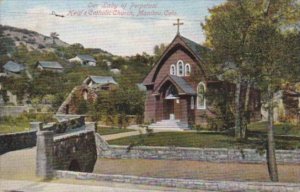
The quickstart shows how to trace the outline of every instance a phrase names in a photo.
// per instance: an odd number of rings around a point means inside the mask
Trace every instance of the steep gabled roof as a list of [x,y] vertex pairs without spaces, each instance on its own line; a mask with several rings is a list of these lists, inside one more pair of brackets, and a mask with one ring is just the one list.
[[189,95],[193,95],[196,94],[196,93],[189,83],[182,78],[174,75],[170,75],[170,78],[174,80],[174,81],[183,91],[185,93]]
[[182,36],[180,36],[187,45],[195,54],[196,55],[201,59],[203,57],[203,53],[204,53],[208,51],[209,51],[209,49],[193,41]]
[[23,65],[16,63],[12,61],[8,61],[3,67],[5,70],[16,73],[23,71],[25,68]]
[[[150,85],[154,83],[155,79],[155,75],[160,68],[160,65],[164,64],[162,62],[165,57],[166,57],[167,53],[171,51],[175,46],[179,44],[187,48],[196,59],[199,63],[202,62],[203,56],[203,54],[210,50],[209,49],[195,42],[184,37],[179,34],[177,34],[170,44],[166,49],[163,54],[159,60],[153,67],[146,77],[145,78],[143,82],[144,85]],[[202,65],[201,64],[202,70],[207,71],[209,70],[206,66]],[[177,39],[179,43],[175,43],[175,42]]]
[[63,66],[59,63],[55,61],[40,61],[38,62],[43,68],[58,69],[63,69]]
[[166,82],[169,81],[178,89],[179,94],[196,95],[196,93],[190,84],[182,78],[177,76],[171,75],[167,75],[155,89],[154,92],[154,94],[158,94],[158,93],[162,86],[163,87]]

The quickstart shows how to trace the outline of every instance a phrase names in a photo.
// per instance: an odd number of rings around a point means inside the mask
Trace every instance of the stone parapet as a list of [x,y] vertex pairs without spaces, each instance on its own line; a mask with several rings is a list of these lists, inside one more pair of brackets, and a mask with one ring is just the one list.
[[147,185],[182,188],[191,189],[207,190],[216,191],[230,192],[235,191],[253,191],[276,192],[300,192],[300,184],[288,183],[261,182],[249,182],[227,181],[222,181],[200,180],[186,179],[164,178],[141,177],[137,176],[123,175],[93,174],[95,173],[83,173],[67,171],[55,171],[56,177],[61,178],[73,179],[102,181],[113,182],[126,183]]
[[0,154],[2,154],[10,151],[22,149],[30,147],[34,147],[36,144],[36,130],[31,130],[33,131],[20,132],[16,133],[2,134],[0,136]]
[[[101,152],[97,155],[101,158],[133,159],[146,159],[169,160],[190,160],[197,161],[220,162],[247,163],[266,163],[266,153],[264,152],[261,153],[254,149],[238,149],[216,148],[196,148],[174,147],[161,147],[139,146],[134,147],[130,148],[126,146],[121,146],[111,145],[105,150],[98,150]],[[300,164],[300,150],[276,150],[276,158],[278,163],[287,164]],[[100,147],[99,145],[96,147]]]

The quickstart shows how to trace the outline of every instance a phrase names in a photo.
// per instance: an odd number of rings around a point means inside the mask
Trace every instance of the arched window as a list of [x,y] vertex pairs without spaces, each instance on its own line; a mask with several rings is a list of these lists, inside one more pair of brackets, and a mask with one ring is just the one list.
[[184,64],[182,60],[179,60],[177,63],[177,75],[180,76],[184,76]]
[[170,74],[172,75],[176,75],[176,67],[173,63],[170,68]]
[[200,82],[197,87],[197,109],[206,109],[206,101],[205,97],[206,87],[204,83],[202,82]]
[[190,76],[191,71],[191,67],[190,64],[187,63],[185,66],[185,76]]
[[165,99],[176,99],[178,96],[178,92],[174,85],[170,85],[166,91],[165,95]]
[[191,99],[191,104],[190,108],[193,110],[195,105],[194,100],[194,96],[192,96]]

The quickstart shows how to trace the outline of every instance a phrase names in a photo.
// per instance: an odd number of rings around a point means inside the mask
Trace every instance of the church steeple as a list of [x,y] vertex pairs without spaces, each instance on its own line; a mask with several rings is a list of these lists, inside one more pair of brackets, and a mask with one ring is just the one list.
[[177,23],[173,23],[174,26],[177,26],[177,35],[181,34],[180,33],[179,28],[180,30],[180,25],[183,25],[185,23],[181,22],[180,21],[179,17],[177,20]]

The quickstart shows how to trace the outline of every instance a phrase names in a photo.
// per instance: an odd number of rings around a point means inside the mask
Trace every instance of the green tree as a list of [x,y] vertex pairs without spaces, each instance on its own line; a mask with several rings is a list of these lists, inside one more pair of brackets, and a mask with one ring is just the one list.
[[[217,62],[222,63],[229,61],[235,64],[234,75],[236,85],[236,94],[235,98],[236,108],[235,115],[236,123],[236,136],[238,139],[243,138],[242,118],[243,110],[242,108],[243,104],[240,97],[241,86],[242,82],[254,82],[262,87],[263,92],[266,97],[265,101],[268,105],[269,118],[267,158],[270,177],[272,181],[278,181],[278,177],[275,154],[275,148],[273,130],[273,105],[272,101],[274,92],[282,80],[293,77],[291,73],[287,73],[288,68],[287,63],[295,65],[295,51],[290,47],[296,48],[299,44],[293,44],[286,43],[287,39],[291,43],[291,39],[296,40],[294,35],[285,34],[286,37],[282,34],[284,29],[292,23],[299,23],[299,3],[295,0],[258,1],[244,0],[238,0],[236,1],[230,0],[225,3],[210,10],[211,17],[207,18],[203,27],[207,36],[206,44],[212,48]],[[294,57],[289,57],[292,53]],[[243,105],[247,107],[247,102]],[[292,52],[288,55],[287,51]]]

